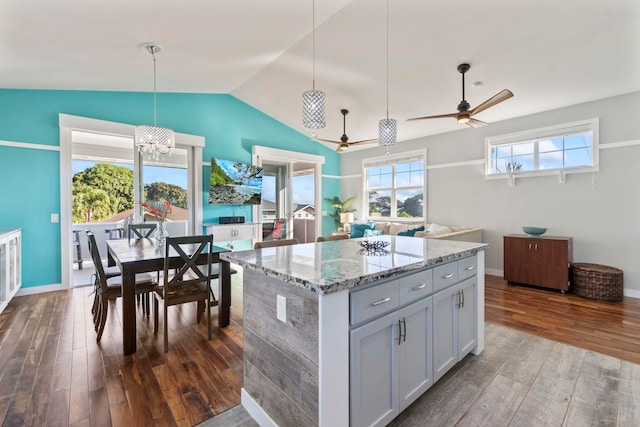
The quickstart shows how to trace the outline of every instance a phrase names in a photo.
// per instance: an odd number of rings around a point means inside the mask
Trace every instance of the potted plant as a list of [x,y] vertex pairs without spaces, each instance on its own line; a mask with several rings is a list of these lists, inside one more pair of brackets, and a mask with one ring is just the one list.
[[351,208],[352,203],[356,198],[356,196],[352,196],[342,201],[339,197],[335,196],[332,198],[324,198],[325,201],[330,203],[330,207],[334,210],[328,214],[333,219],[337,229],[341,228],[342,224],[340,218],[340,214],[344,213],[355,212],[355,209]]

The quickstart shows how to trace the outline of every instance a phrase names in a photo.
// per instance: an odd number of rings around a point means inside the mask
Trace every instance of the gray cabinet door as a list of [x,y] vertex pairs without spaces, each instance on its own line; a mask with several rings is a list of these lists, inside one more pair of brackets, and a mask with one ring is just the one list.
[[477,307],[476,303],[477,285],[476,276],[457,285],[461,298],[461,303],[458,309],[458,324],[457,328],[458,342],[458,360],[460,360],[476,347],[477,339],[476,335],[477,331]]
[[350,357],[350,425],[355,427],[364,426],[383,426],[389,423],[398,413],[398,377],[396,357],[398,344],[398,315],[396,311],[350,331],[350,344],[351,348]]
[[434,376],[434,382],[440,378],[452,367],[458,362],[457,333],[457,325],[459,297],[457,286],[453,286],[433,295],[433,324]]
[[398,353],[399,377],[399,408],[401,412],[427,390],[433,383],[432,342],[432,297],[421,300],[399,311],[401,345],[397,347]]

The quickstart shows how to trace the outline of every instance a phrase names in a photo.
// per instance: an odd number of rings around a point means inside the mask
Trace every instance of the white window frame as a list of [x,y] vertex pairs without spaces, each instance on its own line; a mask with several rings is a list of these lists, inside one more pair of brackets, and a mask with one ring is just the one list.
[[[485,179],[507,179],[515,176],[520,177],[559,175],[564,183],[564,175],[574,173],[595,172],[599,171],[599,118],[593,118],[580,121],[556,125],[548,127],[503,135],[489,137],[485,138]],[[538,167],[538,143],[540,140],[592,131],[592,166],[585,166],[565,168],[541,169],[534,170],[496,173],[492,172],[492,162],[491,151],[493,147],[512,145],[530,141],[534,142],[535,148],[534,154],[536,167]]]
[[[422,221],[426,221],[427,213],[427,154],[426,149],[393,154],[372,158],[367,158],[362,160],[362,206],[363,218],[374,221],[381,221],[386,220],[400,222],[405,221],[409,222]],[[372,167],[394,164],[412,160],[421,160],[423,163],[424,172],[422,189],[423,193],[423,208],[422,217],[409,217],[411,218],[393,216],[385,217],[369,216],[369,196],[367,168]],[[396,177],[394,168],[393,183],[393,187],[389,189],[392,193],[391,200],[391,212],[397,213],[396,187],[395,185]],[[409,189],[415,187],[405,187]]]

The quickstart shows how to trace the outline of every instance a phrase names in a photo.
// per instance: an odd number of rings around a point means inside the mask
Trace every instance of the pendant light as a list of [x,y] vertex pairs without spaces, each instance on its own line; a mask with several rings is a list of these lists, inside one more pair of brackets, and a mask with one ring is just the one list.
[[303,94],[303,123],[306,128],[315,129],[324,128],[326,124],[325,113],[325,93],[315,89],[315,0],[312,0],[312,6],[313,10],[312,14],[313,18],[312,41],[313,49],[312,55],[313,59],[313,83],[312,90],[305,91]]
[[387,147],[391,147],[395,145],[397,141],[397,120],[389,118],[388,106],[389,102],[389,0],[387,0],[386,3],[386,118],[379,121],[379,146]]
[[155,54],[161,50],[160,46],[152,45],[146,45],[145,48],[153,56],[153,121],[153,126],[144,125],[136,126],[134,136],[135,144],[138,148],[139,152],[144,153],[157,160],[160,155],[170,154],[175,146],[175,134],[173,130],[166,128],[156,126],[156,61]]

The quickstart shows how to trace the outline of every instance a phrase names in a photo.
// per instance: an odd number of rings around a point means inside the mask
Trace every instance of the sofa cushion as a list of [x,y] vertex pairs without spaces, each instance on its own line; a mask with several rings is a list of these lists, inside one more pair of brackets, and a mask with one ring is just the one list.
[[425,230],[424,226],[421,226],[421,227],[410,229],[398,232],[397,236],[407,236],[414,237],[417,231],[418,232],[423,231]]
[[374,228],[376,230],[381,230],[382,232],[382,234],[389,234],[390,223],[388,222],[377,222],[376,220]]
[[397,223],[391,222],[393,223],[390,223],[388,235],[398,235],[399,232],[408,230],[422,226],[423,224],[422,222],[416,223],[417,222],[409,223]]
[[355,224],[351,224],[351,233],[350,237],[352,238],[356,238],[363,237],[364,235],[364,231],[368,229],[369,230],[373,230],[375,225],[374,223],[353,223]]
[[434,223],[429,226],[430,227],[426,230],[429,234],[430,235],[435,235],[448,234],[452,232],[451,228],[450,227]]
[[365,229],[364,232],[363,237],[368,237],[384,235],[383,230],[369,229]]

